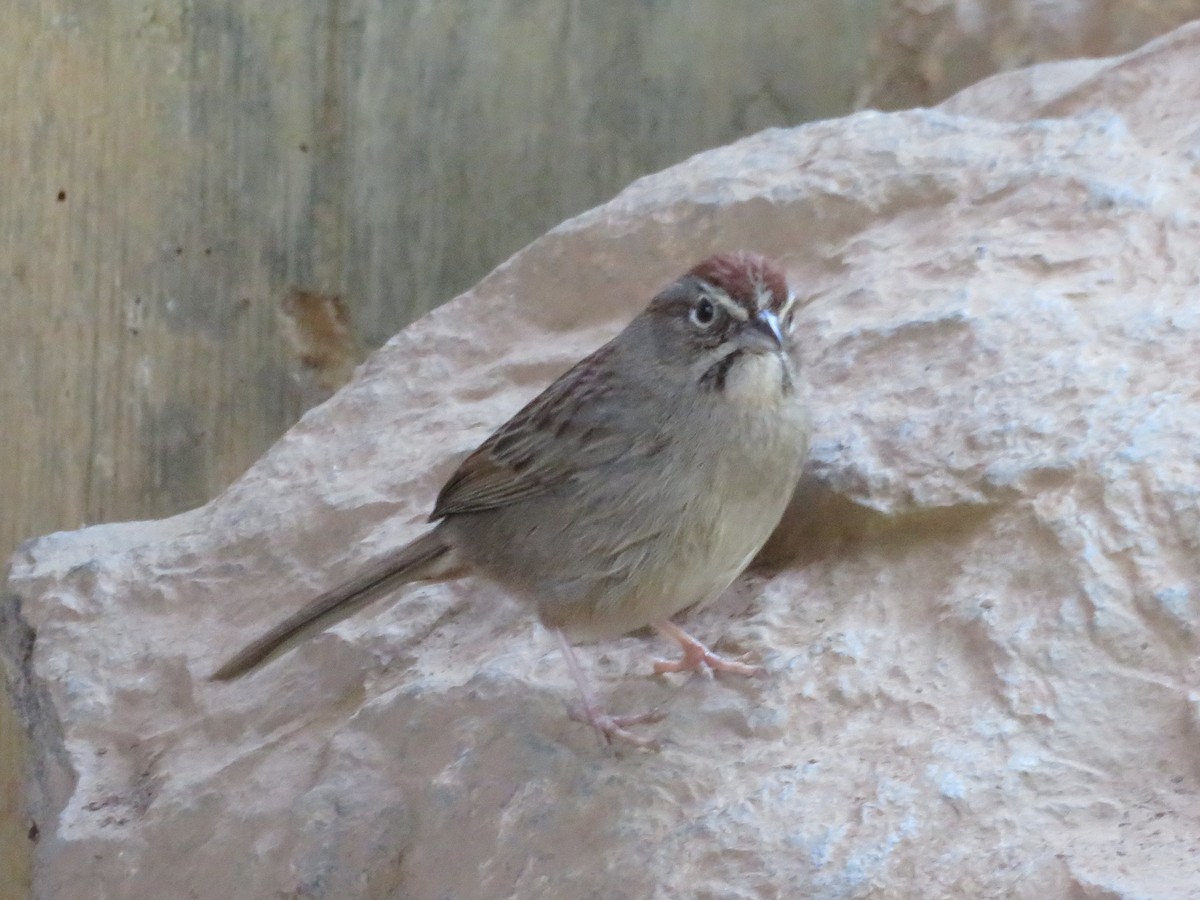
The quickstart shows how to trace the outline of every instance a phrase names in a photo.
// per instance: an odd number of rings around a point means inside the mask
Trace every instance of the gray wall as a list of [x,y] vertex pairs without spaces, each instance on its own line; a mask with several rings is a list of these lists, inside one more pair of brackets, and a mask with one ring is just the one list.
[[412,2],[369,0],[275,4],[201,0],[186,4],[124,0],[19,0],[0,37],[0,74],[18,89],[0,98],[0,177],[4,179],[0,247],[4,410],[0,488],[13,503],[0,528],[0,551],[26,536],[97,520],[162,515],[204,502],[248,465],[310,404],[344,379],[354,361],[423,312],[466,288],[513,252],[563,219],[606,200],[638,176],[756,130],[844,112],[851,104],[878,2],[763,0]]

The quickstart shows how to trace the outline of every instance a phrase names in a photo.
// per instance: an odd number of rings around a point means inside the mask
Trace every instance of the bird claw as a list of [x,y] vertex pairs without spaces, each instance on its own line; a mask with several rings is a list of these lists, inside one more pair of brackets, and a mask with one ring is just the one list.
[[679,643],[683,652],[680,660],[654,660],[654,674],[663,674],[673,672],[698,672],[711,679],[715,672],[726,672],[751,677],[763,677],[766,673],[765,668],[726,658],[717,654],[669,620],[662,620],[655,625],[656,630],[662,635]]
[[627,730],[628,726],[658,722],[665,718],[666,712],[656,709],[643,713],[618,716],[609,715],[596,709],[576,708],[569,712],[570,719],[592,726],[609,746],[617,740],[640,748],[660,751],[661,745],[656,739],[643,737]]
[[683,654],[679,660],[656,659],[653,664],[654,674],[661,674],[680,672],[697,672],[708,678],[713,678],[715,672],[726,672],[747,677],[763,677],[766,673],[765,667],[748,664],[735,659],[726,658],[710,650],[702,644],[696,643],[683,645]]

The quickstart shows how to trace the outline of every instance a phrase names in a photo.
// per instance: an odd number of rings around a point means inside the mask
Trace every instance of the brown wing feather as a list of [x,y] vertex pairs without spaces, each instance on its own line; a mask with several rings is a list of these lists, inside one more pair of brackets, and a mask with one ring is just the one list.
[[630,436],[622,434],[604,411],[612,406],[597,401],[615,388],[609,375],[614,349],[610,343],[582,360],[531,401],[473,452],[443,486],[429,520],[436,520],[452,514],[476,512],[511,504],[546,493],[566,482],[576,471],[617,457],[631,445]]

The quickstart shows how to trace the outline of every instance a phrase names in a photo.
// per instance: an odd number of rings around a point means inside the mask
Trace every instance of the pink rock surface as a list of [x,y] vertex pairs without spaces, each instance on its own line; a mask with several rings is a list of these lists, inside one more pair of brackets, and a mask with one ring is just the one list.
[[[39,829],[36,889],[40,898],[251,897],[1195,897],[1200,880],[1200,487],[1200,26],[1189,26],[1125,58],[1092,63],[1064,82],[1059,67],[995,77],[938,110],[857,116],[758,135],[637,182],[609,204],[562,224],[463,295],[395,337],[329,402],[311,412],[234,486],[204,508],[161,522],[101,526],[32,541],[13,561],[3,639],[18,701],[39,755],[31,786]],[[772,563],[689,624],[721,649],[756,654],[771,672],[764,681],[647,678],[654,641],[641,635],[581,651],[598,690],[618,712],[665,704],[662,753],[610,754],[564,712],[575,691],[552,643],[528,611],[475,580],[406,590],[236,684],[210,684],[204,676],[250,636],[418,529],[438,486],[464,453],[572,361],[613,333],[659,287],[709,251],[748,246],[781,259],[807,302],[797,326],[817,424],[810,473],[768,555]]]
[[932,105],[992,73],[1058,60],[1105,57],[1129,52],[1190,20],[1200,19],[1200,0],[885,0],[864,82],[859,91],[858,106],[890,109]]

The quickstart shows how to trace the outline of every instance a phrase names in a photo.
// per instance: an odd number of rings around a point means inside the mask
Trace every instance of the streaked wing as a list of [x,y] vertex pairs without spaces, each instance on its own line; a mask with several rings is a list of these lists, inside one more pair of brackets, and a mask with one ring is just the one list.
[[497,508],[546,493],[567,482],[576,472],[616,459],[646,440],[645,436],[628,433],[628,428],[621,428],[619,405],[613,395],[615,388],[609,371],[615,351],[611,344],[603,346],[560,377],[495,432],[463,462],[441,490],[430,519]]

